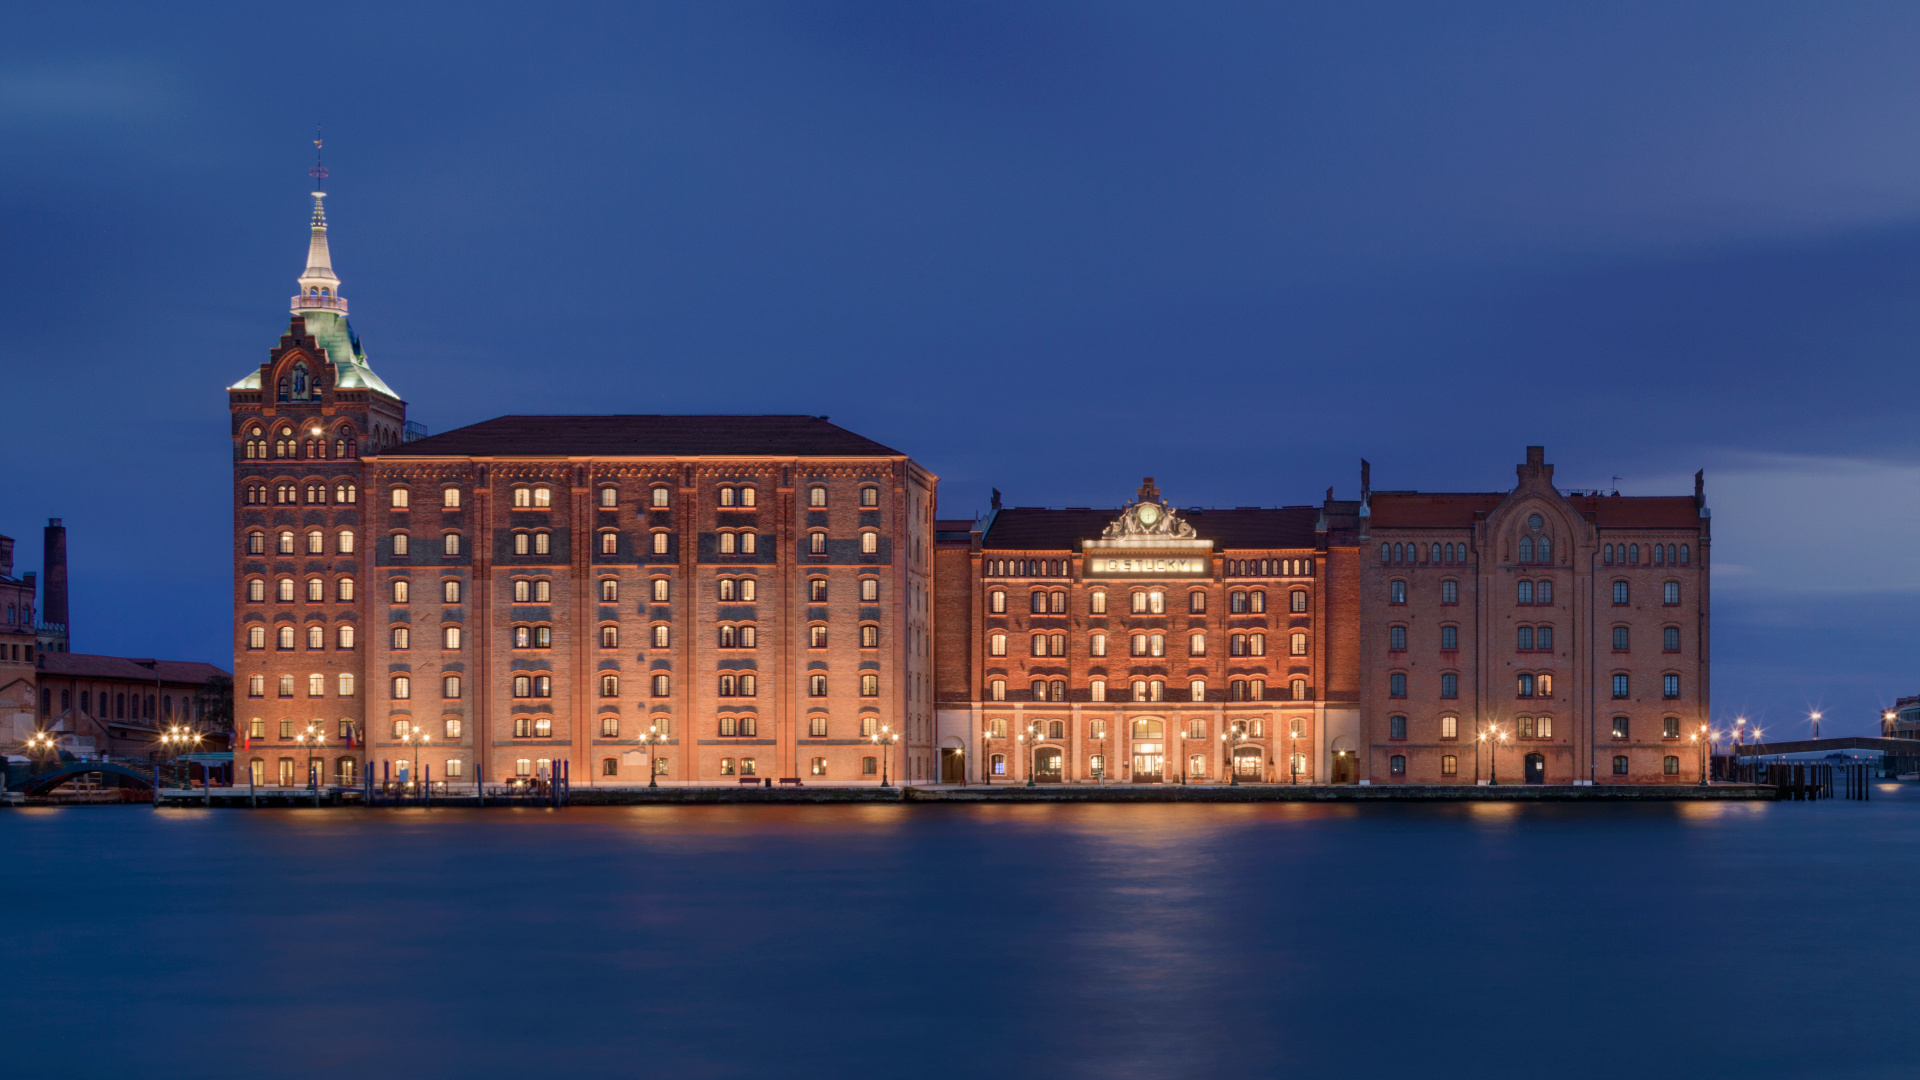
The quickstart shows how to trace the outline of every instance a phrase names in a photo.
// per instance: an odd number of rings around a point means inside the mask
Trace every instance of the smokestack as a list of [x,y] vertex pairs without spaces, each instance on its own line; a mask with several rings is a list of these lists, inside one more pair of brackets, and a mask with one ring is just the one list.
[[69,621],[68,590],[68,571],[66,545],[66,531],[60,518],[51,518],[44,531],[43,552],[43,579],[44,597],[42,605],[43,621],[65,629]]

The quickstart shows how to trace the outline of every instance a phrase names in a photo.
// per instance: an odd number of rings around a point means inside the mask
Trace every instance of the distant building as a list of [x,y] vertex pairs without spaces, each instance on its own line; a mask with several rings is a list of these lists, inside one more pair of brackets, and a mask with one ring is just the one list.
[[1887,738],[1920,739],[1920,695],[1898,698],[1891,709],[1886,710],[1882,716],[1882,735]]
[[[159,738],[170,726],[181,725],[199,732],[207,718],[204,693],[213,682],[230,678],[225,670],[203,662],[129,658],[61,652],[41,652],[38,661],[39,729],[58,734],[64,749],[76,753],[99,753],[120,756],[143,756],[163,751]],[[200,748],[211,752],[228,749],[224,721],[218,731],[208,731]]]
[[19,578],[13,576],[15,538],[0,535],[0,743],[10,748],[25,742],[34,732],[36,689],[35,655],[38,642],[36,634],[36,577],[31,571]]

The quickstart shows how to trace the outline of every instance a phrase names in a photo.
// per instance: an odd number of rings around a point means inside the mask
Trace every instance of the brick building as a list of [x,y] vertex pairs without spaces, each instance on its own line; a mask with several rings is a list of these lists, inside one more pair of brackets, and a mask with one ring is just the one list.
[[[1536,446],[1509,493],[1372,492],[1363,462],[1361,498],[1285,508],[1177,509],[1147,480],[1134,500],[1112,509],[994,508],[980,521],[935,520],[937,477],[902,453],[810,416],[506,416],[432,437],[407,424],[405,402],[373,372],[346,318],[317,192],[307,261],[287,332],[259,369],[229,388],[235,500],[235,719],[248,746],[239,765],[258,783],[304,783],[310,747],[333,780],[421,773],[456,781],[548,775],[563,762],[575,784],[801,782],[1196,782],[1469,783],[1481,766],[1534,782],[1670,782],[1707,705],[1707,520],[1702,495],[1652,499],[1561,493]],[[1508,757],[1475,754],[1484,731]]]
[[37,584],[32,571],[20,577],[14,577],[14,538],[0,535],[0,741],[11,747],[24,743],[35,731],[36,675],[35,669]]
[[1353,590],[1328,587],[1354,553],[1330,549],[1326,506],[1176,510],[1147,478],[1134,501],[1116,509],[999,507],[975,526],[946,522],[939,532],[936,621],[942,642],[937,689],[944,780],[958,782],[970,756],[973,782],[1197,782],[1237,776],[1244,781],[1318,782],[1328,778],[1318,751],[1330,726],[1351,727],[1354,682],[1338,672],[1339,657],[1352,670]]
[[1708,718],[1709,519],[1699,475],[1693,496],[1632,497],[1558,491],[1542,447],[1529,447],[1513,491],[1490,493],[1374,492],[1364,474],[1359,538],[1364,550],[1360,623],[1365,751],[1361,779],[1377,783],[1445,783],[1504,776],[1507,782],[1581,783],[1682,782],[1699,775],[1692,736]]
[[931,771],[931,555],[935,478],[905,455],[812,416],[508,416],[431,437],[409,438],[405,402],[373,372],[347,321],[317,192],[307,261],[288,331],[260,368],[229,389],[235,476],[236,720],[249,744],[242,766],[261,784],[306,783],[305,747],[319,742],[328,778],[351,783],[366,768],[457,780],[549,775],[564,761],[574,784],[647,782],[649,770],[670,781],[925,779]]
[[226,751],[229,743],[224,723],[208,724],[210,685],[226,678],[228,673],[215,665],[194,661],[179,661],[49,651],[38,654],[38,729],[58,734],[61,748],[72,753],[147,756],[163,751],[160,736],[176,724],[204,736],[196,749],[206,752]]

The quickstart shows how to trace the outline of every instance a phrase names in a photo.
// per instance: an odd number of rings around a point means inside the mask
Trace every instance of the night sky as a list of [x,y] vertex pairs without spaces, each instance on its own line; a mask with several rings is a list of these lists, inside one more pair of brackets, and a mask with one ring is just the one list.
[[1703,467],[1714,524],[1714,714],[1754,716],[1785,737],[1817,706],[1828,734],[1868,732],[1893,696],[1920,692],[1920,23],[1912,4],[1125,4],[1101,3],[440,4],[8,5],[0,53],[0,400],[5,414],[0,531],[20,539],[16,571],[37,568],[45,518],[69,524],[76,651],[230,661],[230,461],[224,388],[266,359],[304,260],[314,122],[324,122],[333,259],[373,366],[435,432],[507,412],[793,412],[817,414],[908,452],[940,475],[943,516],[972,517],[998,486],[1010,505],[1118,505],[1148,473],[1177,505],[1294,505],[1356,493],[1362,456],[1380,489],[1502,490],[1528,443],[1545,444],[1562,486],[1682,494]]

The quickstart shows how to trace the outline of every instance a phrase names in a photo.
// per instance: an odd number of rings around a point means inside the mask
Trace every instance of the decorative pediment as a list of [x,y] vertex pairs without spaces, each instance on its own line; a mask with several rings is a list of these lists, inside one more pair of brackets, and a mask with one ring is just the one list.
[[1162,500],[1152,477],[1145,477],[1137,500],[1128,504],[1120,516],[1103,531],[1102,540],[1192,540],[1197,536],[1191,525],[1181,518],[1171,505]]

